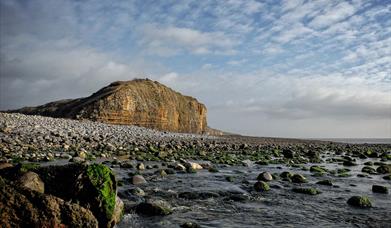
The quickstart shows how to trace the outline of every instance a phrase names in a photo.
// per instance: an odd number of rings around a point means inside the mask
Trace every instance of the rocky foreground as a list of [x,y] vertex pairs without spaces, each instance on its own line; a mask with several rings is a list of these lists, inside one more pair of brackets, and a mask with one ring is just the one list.
[[[4,227],[22,226],[49,227],[63,226],[112,227],[125,215],[118,227],[217,227],[256,227],[260,225],[297,227],[317,224],[327,226],[350,227],[387,227],[391,222],[389,190],[391,177],[391,145],[353,145],[328,142],[234,136],[212,136],[161,132],[140,127],[112,125],[101,123],[16,114],[0,113],[0,185],[1,193],[0,204],[0,218]],[[267,216],[266,220],[259,221],[260,216]]]

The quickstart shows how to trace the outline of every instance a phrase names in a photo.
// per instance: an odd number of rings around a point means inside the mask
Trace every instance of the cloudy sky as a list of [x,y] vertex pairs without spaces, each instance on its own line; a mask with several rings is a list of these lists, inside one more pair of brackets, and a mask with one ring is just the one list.
[[262,0],[212,0],[176,1],[132,0],[126,1],[0,0],[0,110],[36,105],[63,98],[74,98],[86,96],[113,81],[147,77],[161,82],[185,94],[194,96],[208,107],[208,122],[211,127],[250,135],[292,137],[391,137],[391,0],[354,0],[348,1],[334,0]]

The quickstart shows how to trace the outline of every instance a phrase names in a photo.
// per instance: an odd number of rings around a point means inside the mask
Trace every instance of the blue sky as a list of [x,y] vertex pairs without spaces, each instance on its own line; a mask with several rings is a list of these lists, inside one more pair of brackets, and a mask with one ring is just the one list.
[[38,0],[24,1],[2,0],[0,28],[0,109],[16,108],[28,105],[36,105],[58,99],[86,96],[115,80],[128,80],[139,77],[157,80],[183,93],[196,97],[208,107],[208,121],[210,126],[228,131],[261,136],[303,137],[391,137],[391,1],[384,0],[374,1],[339,1],[325,0],[309,1],[299,0],[277,1],[272,0],[262,1],[249,0],[157,1],[48,1]]

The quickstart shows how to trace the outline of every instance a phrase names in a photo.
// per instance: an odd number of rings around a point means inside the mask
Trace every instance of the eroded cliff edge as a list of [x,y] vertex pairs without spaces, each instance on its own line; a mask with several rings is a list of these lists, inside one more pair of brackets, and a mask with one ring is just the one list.
[[114,124],[133,125],[167,131],[191,133],[204,133],[207,129],[207,110],[204,104],[189,96],[185,96],[177,92],[158,82],[147,79],[135,79],[131,81],[120,81],[114,82],[88,97],[77,99],[56,101],[37,107],[28,107],[11,111],[26,114],[40,115],[53,117],[77,119],[87,119],[101,122]]

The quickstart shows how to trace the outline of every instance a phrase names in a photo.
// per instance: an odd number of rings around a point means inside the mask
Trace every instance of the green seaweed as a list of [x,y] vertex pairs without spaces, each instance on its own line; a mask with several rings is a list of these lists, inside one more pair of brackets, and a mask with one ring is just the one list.
[[95,187],[99,194],[100,199],[102,200],[106,215],[107,218],[110,219],[112,218],[115,207],[115,200],[116,196],[115,187],[112,178],[113,175],[111,170],[107,166],[100,164],[92,164],[87,169],[87,174],[93,186]]

